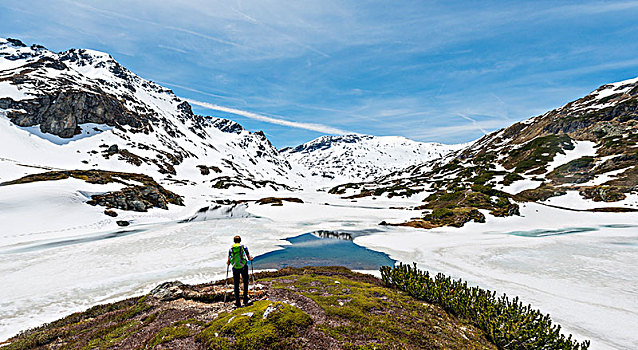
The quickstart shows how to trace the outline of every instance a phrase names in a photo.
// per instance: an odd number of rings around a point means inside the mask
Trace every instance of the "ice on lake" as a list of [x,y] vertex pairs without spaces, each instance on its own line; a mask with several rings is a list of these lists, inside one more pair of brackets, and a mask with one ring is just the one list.
[[469,224],[460,229],[444,228],[429,230],[379,226],[381,220],[396,222],[407,219],[415,213],[405,210],[377,209],[397,204],[361,200],[352,204],[315,195],[304,199],[305,204],[288,203],[282,207],[250,206],[244,215],[228,218],[208,213],[206,218],[183,223],[176,220],[158,224],[136,225],[127,230],[72,236],[61,233],[59,239],[49,233],[44,241],[2,234],[0,243],[0,338],[5,339],[24,329],[42,324],[94,305],[148,292],[153,287],[163,281],[174,280],[191,283],[208,281],[224,277],[226,255],[233,236],[239,234],[254,256],[284,250],[292,244],[284,239],[312,231],[359,232],[349,243],[388,254],[389,258],[408,263],[416,262],[420,268],[461,278],[485,288],[520,296],[522,300],[548,314],[579,340],[592,339],[592,349],[617,349],[638,348],[638,338],[633,329],[638,322],[638,295],[635,288],[638,284],[638,216],[634,214],[568,212],[535,204],[523,205],[521,217],[501,218],[488,217],[487,224]]

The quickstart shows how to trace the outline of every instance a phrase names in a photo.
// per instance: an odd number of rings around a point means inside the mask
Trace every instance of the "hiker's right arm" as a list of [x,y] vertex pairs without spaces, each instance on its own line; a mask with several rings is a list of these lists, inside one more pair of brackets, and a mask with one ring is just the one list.
[[244,250],[248,259],[248,260],[252,261],[253,259],[253,258],[250,254],[247,247],[244,247]]

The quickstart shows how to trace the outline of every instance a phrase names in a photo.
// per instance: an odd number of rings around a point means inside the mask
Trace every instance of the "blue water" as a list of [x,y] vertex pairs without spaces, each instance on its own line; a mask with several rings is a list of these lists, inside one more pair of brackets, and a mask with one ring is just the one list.
[[605,225],[601,225],[597,227],[572,227],[557,229],[538,229],[526,231],[516,231],[506,232],[506,234],[525,237],[542,237],[563,235],[596,231],[599,231],[600,228],[627,228],[638,227],[637,225],[625,224],[609,224]]
[[291,245],[282,246],[283,249],[266,253],[256,257],[253,262],[255,269],[277,269],[285,267],[324,266],[343,266],[356,270],[378,270],[381,266],[394,265],[395,261],[386,254],[368,249],[357,245],[352,242],[352,235],[345,233],[336,234],[323,231],[314,233],[308,233],[286,239]]
[[542,237],[562,235],[596,231],[598,230],[598,228],[590,227],[572,227],[574,228],[552,229],[538,229],[526,231],[515,231],[507,232],[507,234],[518,236],[529,237]]

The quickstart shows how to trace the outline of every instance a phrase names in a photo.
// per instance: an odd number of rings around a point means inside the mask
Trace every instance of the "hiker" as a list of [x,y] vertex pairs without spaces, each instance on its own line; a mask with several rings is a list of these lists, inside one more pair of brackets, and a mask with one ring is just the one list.
[[239,291],[239,284],[240,274],[243,281],[243,292],[244,305],[248,305],[248,285],[249,281],[248,272],[248,266],[247,264],[248,260],[252,261],[253,259],[248,250],[245,246],[240,244],[241,240],[241,236],[235,236],[233,245],[229,251],[227,265],[232,263],[233,281],[234,285],[235,305],[241,307]]

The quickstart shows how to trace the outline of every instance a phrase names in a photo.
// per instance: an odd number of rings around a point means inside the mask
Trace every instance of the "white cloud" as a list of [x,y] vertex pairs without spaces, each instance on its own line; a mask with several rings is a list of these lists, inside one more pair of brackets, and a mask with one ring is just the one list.
[[326,134],[335,134],[340,135],[349,134],[353,134],[353,132],[348,131],[320,124],[312,123],[304,123],[285,120],[271,117],[237,109],[217,105],[206,102],[198,101],[190,99],[184,99],[189,103],[209,109],[229,113],[246,117],[251,119],[273,124],[296,128],[304,129]]

